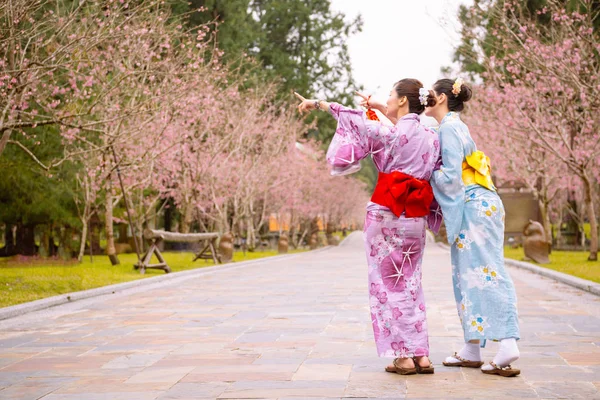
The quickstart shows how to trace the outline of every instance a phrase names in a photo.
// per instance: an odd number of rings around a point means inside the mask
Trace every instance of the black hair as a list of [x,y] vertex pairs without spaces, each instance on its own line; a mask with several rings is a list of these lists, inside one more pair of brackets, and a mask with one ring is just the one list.
[[394,88],[397,94],[398,98],[407,97],[409,104],[409,112],[412,113],[421,114],[425,109],[425,107],[432,107],[437,103],[433,91],[429,90],[429,93],[427,97],[427,104],[423,105],[420,100],[420,95],[419,90],[424,86],[419,80],[413,79],[402,79],[395,84]]
[[460,88],[460,92],[457,94],[453,94],[453,87],[455,83],[455,80],[447,79],[439,79],[433,86],[433,88],[438,95],[442,93],[446,95],[448,103],[448,110],[453,111],[459,112],[464,110],[464,103],[470,100],[472,96],[472,90],[467,84],[463,83]]

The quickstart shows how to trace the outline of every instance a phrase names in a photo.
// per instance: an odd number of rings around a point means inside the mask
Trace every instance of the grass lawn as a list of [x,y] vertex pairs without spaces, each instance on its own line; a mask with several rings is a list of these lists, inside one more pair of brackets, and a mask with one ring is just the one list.
[[[87,255],[82,263],[48,259],[36,259],[0,258],[0,308],[66,293],[78,291],[165,274],[162,270],[146,270],[146,274],[142,275],[137,271],[133,269],[133,264],[137,262],[136,254],[119,254],[121,265],[112,267],[107,256],[95,256],[93,265]],[[173,272],[195,269],[213,265],[212,261],[202,260],[192,261],[194,256],[192,252],[164,252],[163,256]],[[246,252],[245,257],[242,252],[234,252],[234,261],[244,261],[277,255],[276,249],[266,251]],[[290,250],[290,253],[300,252],[304,250]]]
[[[542,267],[552,269],[564,273],[599,283],[600,283],[600,262],[596,261],[595,262],[587,261],[589,252],[571,251],[559,251],[553,250],[549,257],[551,262],[548,264],[536,264]],[[522,261],[524,257],[524,252],[523,248],[513,249],[505,246],[505,257],[517,260]]]

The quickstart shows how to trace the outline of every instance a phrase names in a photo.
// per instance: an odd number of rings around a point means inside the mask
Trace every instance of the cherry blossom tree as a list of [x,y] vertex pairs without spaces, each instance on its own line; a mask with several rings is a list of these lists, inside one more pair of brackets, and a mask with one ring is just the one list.
[[[505,119],[514,125],[512,140],[516,141],[523,156],[533,151],[538,159],[557,160],[562,170],[579,177],[583,188],[583,202],[591,228],[591,240],[589,260],[597,260],[598,244],[598,229],[596,177],[599,169],[597,161],[600,154],[600,136],[596,127],[600,121],[600,39],[598,31],[593,29],[598,17],[591,0],[577,0],[576,11],[566,11],[563,2],[556,0],[548,0],[548,6],[537,12],[548,16],[551,22],[547,24],[537,24],[522,11],[522,4],[515,1],[505,1],[502,13],[496,17],[501,23],[491,32],[495,37],[494,45],[498,47],[496,54],[503,54],[503,58],[492,56],[482,61],[486,71],[482,74],[487,90],[486,94],[495,105],[496,120]],[[532,169],[546,170],[544,165],[537,165]],[[514,154],[504,154],[510,158]]]
[[[532,138],[515,108],[516,104],[506,103],[503,95],[498,93],[494,87],[475,87],[475,96],[468,109],[465,118],[478,145],[486,154],[497,155],[493,159],[492,170],[497,186],[524,186],[532,192],[539,205],[543,224],[548,238],[552,238],[552,224],[550,216],[550,209],[557,201],[561,200],[559,193],[564,187],[564,170],[561,163],[553,154],[537,144]],[[524,111],[530,115],[535,114],[537,110],[533,109]]]
[[[70,6],[51,0],[14,0],[0,4],[0,25],[8,35],[0,41],[0,136],[0,155],[7,144],[14,145],[27,153],[38,166],[48,171],[68,160],[77,168],[75,202],[82,226],[79,259],[83,256],[91,215],[103,213],[108,255],[113,263],[118,263],[114,241],[113,220],[126,216],[138,234],[155,220],[168,200],[172,199],[181,215],[180,231],[189,233],[197,222],[203,230],[234,231],[255,243],[271,213],[291,214],[290,226],[305,224],[322,214],[336,224],[364,206],[366,195],[361,184],[350,178],[336,179],[330,178],[319,143],[297,143],[308,128],[286,105],[275,99],[278,88],[275,83],[265,82],[260,87],[249,87],[245,73],[230,70],[221,62],[222,52],[214,48],[206,26],[200,26],[189,32],[161,0],[128,3],[119,1],[83,2]],[[27,147],[42,125],[55,125],[62,138],[62,157],[49,163],[40,161],[34,148]],[[15,132],[28,137],[22,142]],[[299,150],[299,146],[309,150],[308,154]]]

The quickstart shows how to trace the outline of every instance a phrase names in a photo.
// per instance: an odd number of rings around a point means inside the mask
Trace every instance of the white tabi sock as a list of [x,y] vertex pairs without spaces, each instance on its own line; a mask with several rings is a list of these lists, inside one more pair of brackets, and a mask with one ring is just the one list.
[[[466,360],[471,361],[481,361],[481,352],[479,343],[471,343],[467,342],[462,349],[458,352],[458,356]],[[451,356],[447,357],[445,361],[448,363],[455,363],[461,361]]]
[[[517,346],[516,339],[512,338],[509,338],[501,340],[499,349],[496,355],[493,360],[494,364],[501,368],[511,364],[515,361],[520,357],[520,353]],[[486,370],[491,370],[495,368],[488,363],[481,367],[481,369]]]

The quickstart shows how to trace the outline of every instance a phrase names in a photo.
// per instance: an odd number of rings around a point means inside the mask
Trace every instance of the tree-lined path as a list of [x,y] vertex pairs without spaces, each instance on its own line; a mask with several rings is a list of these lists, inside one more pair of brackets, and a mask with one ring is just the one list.
[[[197,277],[172,281],[153,287],[85,300],[0,322],[0,399],[73,400],[263,398],[274,399],[297,398],[578,398],[587,399],[600,398],[600,298],[521,270],[509,269],[517,287],[522,333],[520,366],[523,375],[510,379],[485,375],[475,369],[446,368],[440,365],[445,356],[460,348],[462,335],[452,295],[449,253],[429,242],[424,259],[424,286],[427,298],[431,348],[436,370],[435,376],[400,376],[383,372],[386,361],[376,357],[367,303],[366,266],[361,233],[353,233],[340,247],[263,261],[246,266],[220,267]],[[494,353],[496,345],[492,342],[484,352],[487,361]]]

